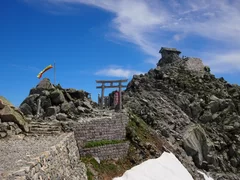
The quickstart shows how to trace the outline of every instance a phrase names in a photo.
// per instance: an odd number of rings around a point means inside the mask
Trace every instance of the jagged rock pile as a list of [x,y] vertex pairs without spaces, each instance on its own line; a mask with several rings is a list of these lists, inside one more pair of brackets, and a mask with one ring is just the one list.
[[78,119],[81,116],[94,116],[93,109],[97,105],[88,97],[89,93],[81,90],[71,89],[63,89],[60,85],[56,86],[53,85],[48,78],[44,78],[35,88],[31,88],[29,96],[20,104],[20,109],[26,116],[52,120],[56,119],[60,121],[65,121],[69,119],[74,120]]
[[211,173],[214,178],[219,179],[240,179],[240,87],[236,85],[231,85],[222,78],[217,78],[209,72],[209,68],[203,65],[202,61],[197,58],[180,58],[175,55],[164,61],[162,57],[160,61],[168,63],[158,63],[158,66],[144,75],[135,75],[126,90],[124,100],[125,106],[129,108],[151,126],[175,148],[177,156],[187,165],[192,163],[185,161],[187,156],[191,158],[197,168],[206,170]]
[[29,130],[28,124],[24,116],[20,110],[12,105],[7,99],[2,96],[0,96],[0,139],[5,137],[8,136],[15,135],[19,134],[23,132],[28,132]]

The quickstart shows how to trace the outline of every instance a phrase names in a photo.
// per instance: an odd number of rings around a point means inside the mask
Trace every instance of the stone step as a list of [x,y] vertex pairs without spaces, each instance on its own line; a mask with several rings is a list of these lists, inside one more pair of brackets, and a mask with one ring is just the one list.
[[30,123],[29,126],[34,127],[39,127],[37,126],[46,127],[50,127],[48,126],[53,127],[59,127],[62,125],[58,124],[49,124],[43,123],[45,124],[41,123]]
[[61,131],[30,131],[32,132],[28,132],[27,135],[54,135],[61,134]]
[[30,127],[30,131],[61,131],[61,127]]
[[46,123],[35,122],[31,122],[29,125],[30,132],[28,133],[31,134],[40,134],[44,135],[44,134],[48,135],[55,134],[60,134],[62,130],[62,128],[60,124]]

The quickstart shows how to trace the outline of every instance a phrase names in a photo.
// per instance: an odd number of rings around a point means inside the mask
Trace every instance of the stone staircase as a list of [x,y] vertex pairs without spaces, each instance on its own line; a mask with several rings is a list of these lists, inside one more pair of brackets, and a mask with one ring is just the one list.
[[[126,126],[128,122],[128,116],[124,113],[112,113],[111,115],[96,118],[92,118],[82,119],[77,122],[31,122],[29,125],[29,133],[26,135],[41,136],[54,135],[58,135],[65,132],[69,132],[73,131],[76,142],[79,150],[80,156],[85,156],[89,155],[97,157],[101,160],[110,159],[120,158],[126,155],[128,151],[129,146],[129,142],[126,141]],[[104,141],[110,141],[110,144],[103,145],[99,146],[95,146],[90,148],[85,147],[86,143]],[[113,143],[117,141],[119,143]]]
[[29,131],[28,135],[34,135],[32,134],[41,135],[56,135],[61,133],[62,131],[62,127],[60,123],[38,122],[31,122],[29,125]]

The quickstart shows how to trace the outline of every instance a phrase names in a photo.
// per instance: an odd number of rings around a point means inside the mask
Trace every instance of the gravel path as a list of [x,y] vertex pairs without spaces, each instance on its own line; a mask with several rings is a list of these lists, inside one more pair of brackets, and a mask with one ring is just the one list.
[[0,142],[0,171],[6,170],[7,171],[12,170],[20,166],[21,166],[21,162],[25,160],[27,160],[29,155],[33,156],[45,151],[56,144],[63,138],[64,134],[63,135],[53,136],[36,136],[38,137],[30,136],[16,136],[9,138],[1,139]]

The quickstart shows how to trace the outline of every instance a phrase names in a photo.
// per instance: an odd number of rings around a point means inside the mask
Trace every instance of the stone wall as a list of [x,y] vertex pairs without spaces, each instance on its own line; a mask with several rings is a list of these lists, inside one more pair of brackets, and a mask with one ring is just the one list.
[[204,65],[201,59],[197,58],[188,57],[184,59],[184,67],[189,70],[191,71],[195,71],[202,72],[204,71]]
[[83,156],[90,155],[94,157],[98,157],[100,160],[113,159],[118,158],[122,158],[127,155],[129,147],[129,142],[123,142],[125,143],[114,144],[106,145],[97,147],[81,149],[80,152],[80,156]]
[[85,145],[83,144],[90,141],[109,140],[121,140],[125,139],[126,135],[126,125],[128,122],[128,118],[126,114],[127,113],[115,113],[111,116],[113,117],[108,117],[91,120],[92,121],[81,122],[77,124],[74,124],[74,128],[75,138],[78,144],[79,149]]
[[84,164],[80,160],[79,152],[74,137],[73,133],[67,133],[57,145],[51,147],[50,150],[43,152],[35,157],[29,157],[29,160],[22,164],[22,168],[6,172],[0,172],[0,179],[14,180],[21,179],[31,179],[36,180],[40,179],[43,180],[56,179],[75,180],[79,180],[79,179],[83,180],[87,179],[86,172],[86,168]]

